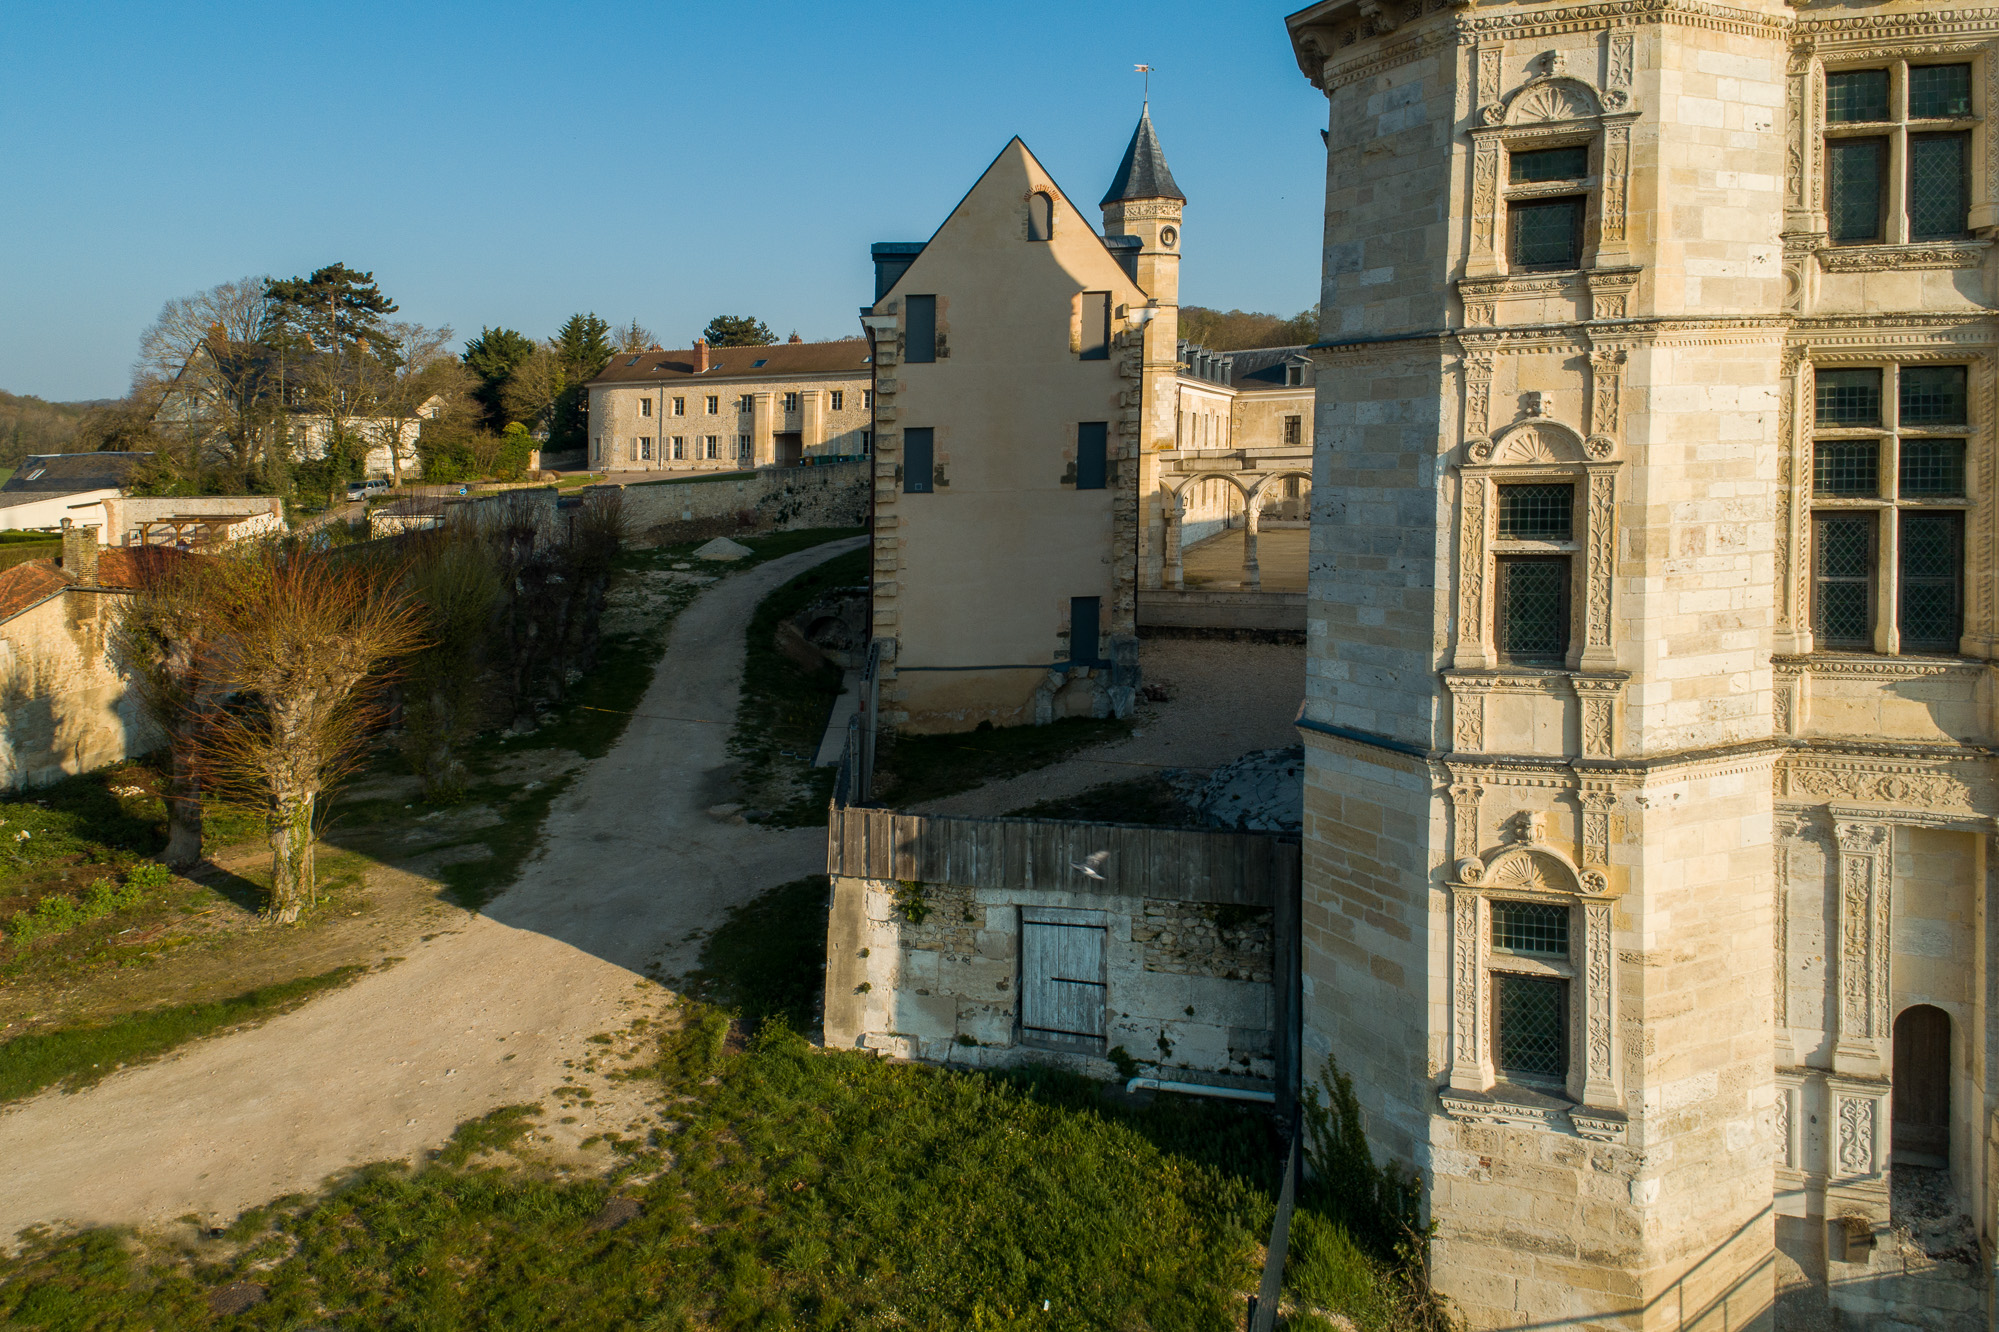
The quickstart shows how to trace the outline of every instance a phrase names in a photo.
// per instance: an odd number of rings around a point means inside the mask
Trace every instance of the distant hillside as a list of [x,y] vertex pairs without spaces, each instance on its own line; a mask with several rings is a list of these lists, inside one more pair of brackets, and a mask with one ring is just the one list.
[[52,403],[34,396],[18,395],[0,391],[0,466],[12,466],[28,455],[71,451],[74,446],[79,424],[91,409],[105,405],[109,400],[66,403]]
[[1237,350],[1309,344],[1317,340],[1318,312],[1317,306],[1288,318],[1272,314],[1231,310],[1225,312],[1198,306],[1181,306],[1179,312],[1179,337],[1212,350]]

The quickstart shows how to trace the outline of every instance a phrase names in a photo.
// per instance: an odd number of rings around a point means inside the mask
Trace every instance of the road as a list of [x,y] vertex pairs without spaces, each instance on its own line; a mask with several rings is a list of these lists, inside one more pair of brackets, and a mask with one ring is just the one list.
[[[258,1027],[196,1043],[161,1061],[121,1072],[78,1094],[44,1093],[0,1114],[0,1237],[34,1224],[155,1224],[187,1214],[222,1219],[373,1160],[410,1159],[445,1142],[455,1125],[502,1105],[543,1098],[592,1050],[588,1037],[623,1025],[662,998],[645,974],[677,975],[693,958],[695,936],[719,923],[728,908],[774,885],[824,867],[822,830],[769,831],[708,816],[726,782],[726,739],[739,694],[745,627],[758,600],[797,573],[860,544],[859,538],[814,547],[715,583],[679,616],[645,698],[617,746],[581,773],[550,812],[543,849],[512,888],[453,930],[413,942],[402,961]],[[557,1136],[582,1137],[614,1110],[587,1113]]]

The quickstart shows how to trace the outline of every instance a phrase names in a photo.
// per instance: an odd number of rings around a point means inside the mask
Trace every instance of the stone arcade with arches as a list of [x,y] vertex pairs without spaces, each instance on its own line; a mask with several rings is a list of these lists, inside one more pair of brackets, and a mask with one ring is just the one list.
[[1303,1014],[1308,1067],[1330,1055],[1354,1078],[1376,1152],[1416,1170],[1435,1229],[1432,1275],[1477,1328],[1991,1327],[1999,925],[1991,918],[1999,613],[1995,534],[1999,176],[1999,13],[1963,6],[1625,0],[1572,5],[1324,0],[1287,20],[1301,70],[1329,99],[1322,341],[1316,345],[1315,512],[1306,710]]

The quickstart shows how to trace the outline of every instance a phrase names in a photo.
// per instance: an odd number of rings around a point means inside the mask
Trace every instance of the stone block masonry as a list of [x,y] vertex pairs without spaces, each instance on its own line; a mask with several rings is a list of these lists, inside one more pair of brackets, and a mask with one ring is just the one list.
[[821,527],[864,527],[869,521],[871,461],[800,467],[773,467],[722,478],[589,487],[585,493],[620,490],[633,536],[650,544],[666,545],[724,535]]

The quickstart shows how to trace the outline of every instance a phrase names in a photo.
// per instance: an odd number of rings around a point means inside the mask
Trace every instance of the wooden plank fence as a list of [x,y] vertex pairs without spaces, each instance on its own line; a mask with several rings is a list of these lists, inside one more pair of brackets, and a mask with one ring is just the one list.
[[[829,814],[827,873],[839,877],[943,883],[970,888],[1091,893],[1261,907],[1273,907],[1282,889],[1299,881],[1300,844],[1279,834],[1045,820],[913,815],[835,802]],[[1099,882],[1077,868],[1096,852],[1105,852]]]

